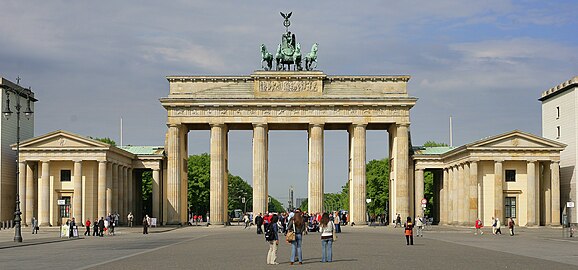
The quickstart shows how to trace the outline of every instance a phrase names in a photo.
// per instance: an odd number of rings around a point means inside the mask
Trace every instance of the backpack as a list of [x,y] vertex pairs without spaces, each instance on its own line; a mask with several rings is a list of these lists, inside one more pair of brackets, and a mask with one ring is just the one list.
[[266,226],[265,231],[265,240],[268,241],[274,241],[275,239],[275,233],[273,227],[273,223],[270,223]]

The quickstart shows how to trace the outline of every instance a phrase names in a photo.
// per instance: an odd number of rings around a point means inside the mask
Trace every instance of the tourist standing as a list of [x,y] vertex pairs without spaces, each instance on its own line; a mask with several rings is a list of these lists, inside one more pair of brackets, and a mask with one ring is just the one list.
[[38,220],[34,217],[33,216],[31,224],[32,226],[32,234],[37,234],[39,228],[38,224]]
[[105,222],[104,217],[101,217],[99,221],[98,220],[98,224],[99,236],[102,237],[104,236]]
[[85,223],[86,229],[85,234],[84,232],[84,236],[90,236],[90,231],[91,223],[90,219],[87,219]]
[[482,236],[483,235],[483,231],[481,230],[483,226],[483,225],[482,221],[478,218],[475,222],[475,234],[476,236],[479,232]]
[[415,225],[417,229],[417,232],[416,237],[423,237],[423,227],[424,223],[422,218],[418,215],[416,219],[415,220]]
[[148,232],[149,220],[148,215],[144,215],[146,216],[144,217],[142,222],[143,228],[143,234],[148,234]]
[[398,224],[401,228],[401,219],[400,214],[396,214],[395,228],[399,227],[398,226]]
[[335,229],[335,233],[341,233],[341,230],[340,225],[341,227],[340,220],[340,215],[337,211],[334,217],[334,223]]
[[413,224],[411,218],[412,217],[407,217],[407,220],[405,224],[404,225],[404,232],[406,240],[406,245],[413,245]]
[[332,262],[332,244],[334,240],[333,238],[334,230],[334,222],[330,221],[328,213],[323,213],[320,222],[320,227],[319,231],[321,232],[322,252],[322,258],[321,262]]
[[75,237],[74,232],[74,230],[77,230],[76,225],[75,218],[73,217],[69,224],[69,238],[71,238]]
[[134,216],[131,211],[130,213],[129,211],[128,217],[127,215],[128,223],[129,227],[133,227],[133,222]]
[[259,213],[257,217],[256,216],[255,221],[257,228],[257,234],[262,234],[263,232],[262,233],[262,228],[263,222],[262,213]]
[[273,232],[274,237],[273,240],[269,241],[269,249],[267,257],[267,264],[272,265],[277,265],[280,263],[276,262],[278,246],[279,245],[278,230],[279,230],[277,222],[278,222],[278,216],[274,213],[270,221],[270,228]]
[[300,265],[302,262],[302,245],[303,233],[306,229],[305,221],[300,210],[297,209],[293,217],[288,224],[288,231],[293,231],[295,234],[295,240],[291,242],[292,247],[291,254],[290,265],[294,265],[296,255]]
[[512,217],[509,218],[508,227],[510,235],[510,236],[514,236],[514,231],[515,223]]
[[99,223],[97,218],[96,217],[93,223],[93,231],[92,236],[99,236],[98,229],[99,231],[99,227],[98,223]]

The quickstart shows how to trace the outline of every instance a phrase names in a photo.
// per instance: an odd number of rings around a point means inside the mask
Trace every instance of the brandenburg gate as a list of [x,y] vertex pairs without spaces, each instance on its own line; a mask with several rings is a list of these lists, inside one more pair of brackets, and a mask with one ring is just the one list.
[[404,217],[410,214],[409,140],[410,110],[418,99],[407,94],[407,86],[410,76],[329,76],[320,71],[270,71],[260,70],[248,76],[169,76],[170,94],[160,101],[168,112],[168,131],[166,140],[167,164],[167,203],[164,210],[169,224],[184,224],[187,220],[187,133],[191,130],[210,130],[210,216],[211,224],[217,225],[226,223],[228,218],[228,181],[227,177],[228,155],[228,131],[233,130],[253,130],[253,213],[267,213],[268,197],[268,131],[273,130],[308,130],[308,211],[312,213],[322,212],[324,187],[324,130],[346,130],[349,134],[349,160],[350,220],[357,225],[366,224],[366,130],[383,130],[389,132],[389,155],[391,159],[390,188],[390,213],[399,213]]

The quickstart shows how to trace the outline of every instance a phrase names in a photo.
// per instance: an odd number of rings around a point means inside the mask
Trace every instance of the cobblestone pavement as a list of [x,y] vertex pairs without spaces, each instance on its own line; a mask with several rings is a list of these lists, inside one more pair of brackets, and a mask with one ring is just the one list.
[[279,266],[269,266],[265,263],[268,246],[262,235],[255,235],[255,226],[244,230],[242,226],[220,227],[200,227],[152,228],[151,234],[142,235],[140,228],[119,228],[116,236],[83,238],[73,241],[60,241],[57,230],[49,228],[34,236],[25,230],[23,235],[25,246],[12,243],[14,230],[0,231],[0,269],[234,269],[294,268],[313,269],[445,269],[578,269],[578,241],[574,238],[563,238],[561,229],[544,228],[518,229],[518,234],[513,237],[506,235],[493,235],[487,230],[484,235],[474,235],[470,228],[435,226],[429,231],[424,232],[425,237],[415,238],[415,246],[406,246],[401,229],[386,227],[345,227],[333,247],[333,263],[321,264],[321,245],[318,234],[314,233],[304,236],[303,251],[304,265],[289,266],[290,245],[284,242],[280,243],[278,254]]

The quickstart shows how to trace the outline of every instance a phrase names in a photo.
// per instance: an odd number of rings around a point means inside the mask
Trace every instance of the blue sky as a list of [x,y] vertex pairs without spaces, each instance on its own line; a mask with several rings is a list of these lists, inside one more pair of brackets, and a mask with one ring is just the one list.
[[[166,112],[157,100],[168,94],[167,75],[247,75],[260,67],[259,44],[264,43],[270,48],[277,46],[284,28],[279,13],[293,11],[291,30],[307,51],[314,42],[319,43],[319,69],[330,75],[382,74],[391,75],[412,75],[408,88],[409,94],[420,99],[411,112],[412,142],[417,145],[429,140],[448,142],[448,117],[453,116],[455,146],[515,129],[541,135],[540,103],[537,99],[543,91],[578,74],[578,19],[575,15],[578,1],[514,1],[500,0],[478,1],[317,1],[313,2],[251,1],[5,1],[0,5],[0,76],[13,81],[20,75],[22,86],[33,88],[39,101],[36,107],[36,136],[61,128],[87,136],[110,137],[119,142],[119,118],[124,119],[124,143],[136,145],[163,145],[166,128]],[[305,132],[271,132],[270,137],[270,193],[282,201],[286,200],[289,185],[295,186],[297,197],[306,197],[307,149]],[[347,176],[347,138],[346,132],[326,132],[325,175],[327,192],[337,192]],[[230,135],[230,171],[251,183],[251,132],[233,131]],[[387,132],[368,132],[368,160],[387,156]],[[208,132],[190,132],[190,155],[208,151]]]

